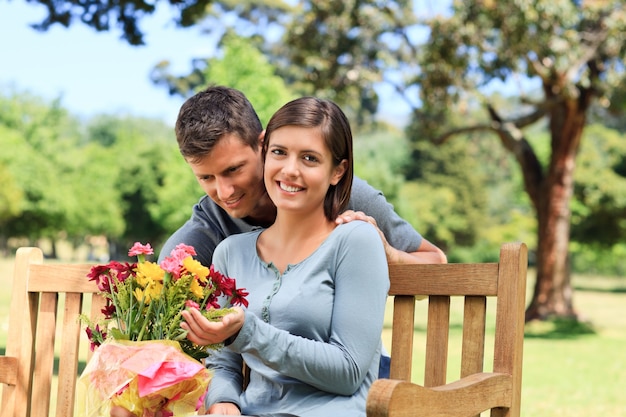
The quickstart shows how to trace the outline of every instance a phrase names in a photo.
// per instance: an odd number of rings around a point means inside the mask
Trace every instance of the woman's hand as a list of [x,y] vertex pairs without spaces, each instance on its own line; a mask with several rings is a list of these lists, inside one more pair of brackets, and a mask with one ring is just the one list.
[[239,408],[235,405],[231,403],[215,403],[209,408],[208,412],[209,414],[226,415],[234,415],[238,416],[241,415]]
[[184,320],[181,324],[181,328],[188,331],[187,338],[194,343],[202,346],[224,342],[226,339],[230,338],[238,333],[244,324],[245,314],[243,310],[239,307],[234,307],[233,312],[224,316],[221,321],[213,322],[204,317],[198,309],[194,308],[190,308],[182,312],[182,315]]

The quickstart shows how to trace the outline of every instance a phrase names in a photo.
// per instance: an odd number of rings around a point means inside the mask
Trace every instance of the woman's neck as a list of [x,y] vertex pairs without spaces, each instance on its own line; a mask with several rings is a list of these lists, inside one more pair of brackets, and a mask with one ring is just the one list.
[[329,221],[323,213],[310,213],[305,215],[292,213],[278,212],[275,223],[262,233],[257,243],[257,248],[262,259],[266,262],[271,262],[283,273],[288,264],[297,264],[312,254],[324,241],[336,226],[335,222]]

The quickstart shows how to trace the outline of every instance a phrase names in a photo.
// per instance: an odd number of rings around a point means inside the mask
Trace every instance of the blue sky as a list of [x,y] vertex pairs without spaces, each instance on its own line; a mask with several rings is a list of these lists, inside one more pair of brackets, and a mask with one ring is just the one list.
[[210,50],[206,36],[201,36],[198,28],[178,29],[170,20],[169,10],[163,7],[154,15],[146,18],[140,23],[146,34],[146,46],[132,47],[119,38],[119,30],[99,33],[80,24],[76,24],[67,29],[58,25],[41,34],[28,25],[41,21],[45,13],[43,8],[34,4],[27,4],[25,0],[0,1],[0,91],[26,91],[49,100],[61,97],[62,105],[74,114],[87,117],[99,113],[129,113],[133,115],[160,118],[173,125],[183,98],[169,96],[166,88],[154,86],[148,77],[152,67],[162,59],[169,59],[175,72],[182,75],[189,71],[192,58],[207,56]]
[[[207,36],[201,34],[199,28],[178,29],[171,20],[172,15],[167,5],[161,6],[154,15],[145,17],[140,23],[145,35],[146,46],[132,47],[119,38],[120,33],[117,29],[99,33],[78,22],[67,29],[57,24],[46,32],[39,32],[31,28],[28,24],[40,22],[46,14],[44,8],[36,4],[29,4],[24,0],[0,1],[0,92],[5,93],[9,91],[28,92],[48,100],[52,100],[60,97],[62,105],[75,115],[87,117],[101,113],[127,114],[161,119],[172,125],[183,101],[182,97],[171,97],[165,88],[155,86],[149,79],[150,70],[163,59],[169,60],[174,73],[181,75],[189,73],[191,60],[196,57],[208,57],[211,51],[211,43]],[[380,88],[379,93],[385,103],[380,107],[397,121],[407,114],[407,107],[402,101],[390,99],[391,89]],[[432,0],[418,0],[422,10],[432,12],[433,6]],[[441,0],[443,5],[448,5],[449,0]]]

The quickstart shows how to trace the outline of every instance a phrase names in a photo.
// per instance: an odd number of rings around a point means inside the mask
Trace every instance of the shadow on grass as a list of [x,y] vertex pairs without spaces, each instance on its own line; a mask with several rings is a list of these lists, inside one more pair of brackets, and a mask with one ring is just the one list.
[[626,293],[626,287],[615,287],[605,288],[601,287],[583,286],[577,285],[579,286],[574,286],[574,291],[602,293],[623,294]]
[[556,318],[545,321],[534,321],[526,324],[525,334],[525,338],[558,339],[573,339],[589,335],[595,335],[597,332],[591,323],[581,321],[574,318]]

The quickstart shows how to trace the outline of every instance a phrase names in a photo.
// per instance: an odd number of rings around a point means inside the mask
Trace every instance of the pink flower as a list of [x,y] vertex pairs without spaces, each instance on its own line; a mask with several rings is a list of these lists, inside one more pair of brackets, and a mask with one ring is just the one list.
[[133,246],[129,249],[128,256],[149,255],[153,254],[154,252],[149,242],[145,245],[143,245],[139,242],[135,242]]
[[188,308],[194,308],[199,309],[200,307],[198,303],[192,300],[188,300],[185,302],[185,306]]
[[[179,278],[181,273],[182,259],[176,258],[178,257],[172,256],[168,256],[159,263],[160,267],[165,271],[171,274],[171,276],[177,279]],[[186,257],[188,255],[182,254]]]
[[173,251],[180,251],[185,253],[188,255],[192,256],[196,256],[196,252],[194,247],[182,243],[177,245]]
[[177,245],[167,257],[161,261],[160,265],[163,270],[170,273],[175,280],[179,278],[183,269],[183,260],[191,256],[196,256],[196,251],[192,246],[186,245],[181,243]]

